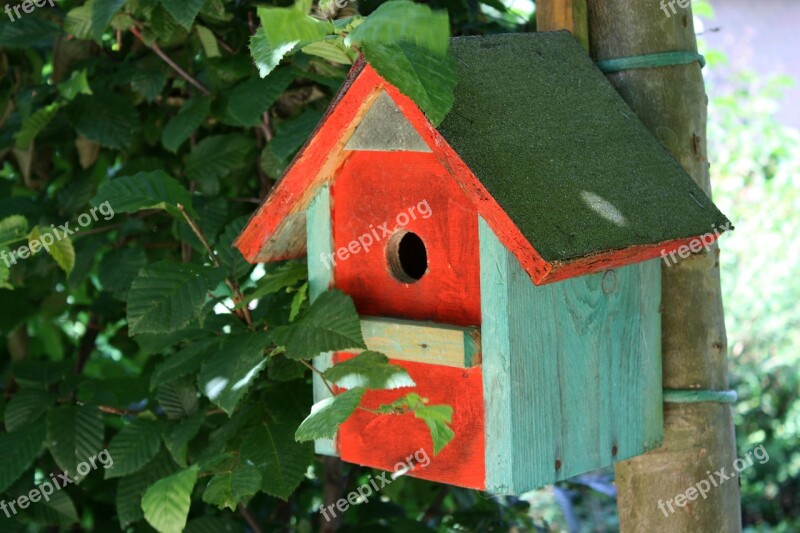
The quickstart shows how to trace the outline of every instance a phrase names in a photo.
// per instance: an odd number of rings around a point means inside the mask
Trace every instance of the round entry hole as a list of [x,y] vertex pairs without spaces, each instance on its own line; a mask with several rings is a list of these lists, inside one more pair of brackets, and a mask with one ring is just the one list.
[[428,267],[427,251],[424,242],[417,234],[407,231],[399,231],[391,237],[387,247],[387,254],[390,271],[395,278],[404,283],[412,283],[421,279],[426,272]]

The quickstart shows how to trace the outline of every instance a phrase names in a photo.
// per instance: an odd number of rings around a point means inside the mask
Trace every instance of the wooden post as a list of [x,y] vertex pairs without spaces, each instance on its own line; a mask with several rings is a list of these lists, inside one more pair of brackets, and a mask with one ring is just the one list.
[[567,30],[578,40],[587,51],[589,50],[588,16],[587,5],[587,0],[537,0],[536,5],[536,15],[537,31],[550,31]]
[[[736,451],[731,407],[728,403],[665,403],[665,433],[662,447],[642,456],[617,464],[615,470],[621,531],[739,531],[741,527],[738,476],[718,485],[719,479],[714,473],[724,468],[727,475],[732,472]],[[719,277],[719,250],[715,244],[710,253],[697,254],[670,267],[662,266],[662,352],[664,389],[724,390],[728,388],[726,362],[727,351]],[[647,127],[666,147],[710,197],[709,166],[706,150],[707,101],[700,65],[695,63],[647,69],[628,70],[608,75],[609,79]],[[591,30],[591,49],[596,61],[671,51],[697,52],[691,7],[663,11],[654,0],[589,0],[589,23]],[[713,478],[713,484],[704,499],[695,495],[693,502],[681,497],[679,506],[675,498],[697,483]]]

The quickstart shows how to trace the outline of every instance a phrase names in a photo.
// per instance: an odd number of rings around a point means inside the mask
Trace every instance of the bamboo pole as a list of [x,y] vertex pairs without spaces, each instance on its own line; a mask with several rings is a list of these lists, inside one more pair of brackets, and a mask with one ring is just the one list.
[[[662,447],[642,456],[619,463],[615,467],[621,531],[740,531],[741,527],[738,477],[724,481],[714,473],[723,468],[730,475],[736,452],[731,405],[723,403],[666,403],[665,408],[665,435]],[[662,266],[662,352],[664,389],[726,390],[728,386],[726,362],[727,345],[719,278],[719,250],[715,245],[710,253],[694,255],[671,267]],[[707,100],[700,65],[696,62],[686,65],[624,71],[608,75],[609,79],[647,127],[667,148],[710,197],[709,167],[706,149]],[[596,60],[601,60],[671,51],[697,52],[691,7],[664,12],[654,0],[588,0],[589,26],[591,30],[591,49]],[[691,495],[686,489],[712,477],[715,484],[704,499],[675,498],[678,494]],[[672,500],[673,513],[665,503]]]

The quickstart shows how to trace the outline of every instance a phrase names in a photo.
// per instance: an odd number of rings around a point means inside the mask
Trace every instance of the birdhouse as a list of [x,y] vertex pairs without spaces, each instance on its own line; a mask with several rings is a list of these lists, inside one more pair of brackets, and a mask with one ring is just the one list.
[[[307,256],[311,298],[334,286],[350,295],[356,304],[368,348],[382,352],[408,372],[420,397],[453,407],[453,440],[434,458],[428,427],[412,415],[382,416],[358,409],[340,428],[334,441],[316,441],[316,452],[387,471],[422,447],[429,453],[431,464],[408,475],[498,494],[519,493],[641,454],[659,445],[663,428],[660,347],[660,257],[712,243],[728,220],[643,125],[569,33],[561,32],[454,38],[451,42],[458,77],[453,108],[439,127],[434,127],[413,101],[385,80],[363,59],[356,64],[319,125],[238,239],[236,246],[249,262],[267,262]],[[373,409],[407,394],[409,389],[366,392],[361,405]],[[323,369],[354,354],[336,353],[318,357],[314,364]],[[330,394],[320,382],[315,382],[315,402]]]

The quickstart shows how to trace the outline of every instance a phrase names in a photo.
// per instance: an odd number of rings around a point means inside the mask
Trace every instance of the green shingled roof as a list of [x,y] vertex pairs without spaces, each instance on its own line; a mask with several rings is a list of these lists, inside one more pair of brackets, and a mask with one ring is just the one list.
[[652,136],[591,61],[579,44],[566,32],[554,32],[454,38],[450,48],[455,57],[458,74],[455,105],[438,129],[490,192],[546,262],[567,261],[601,252],[701,235],[727,223],[726,219],[663,146]]

